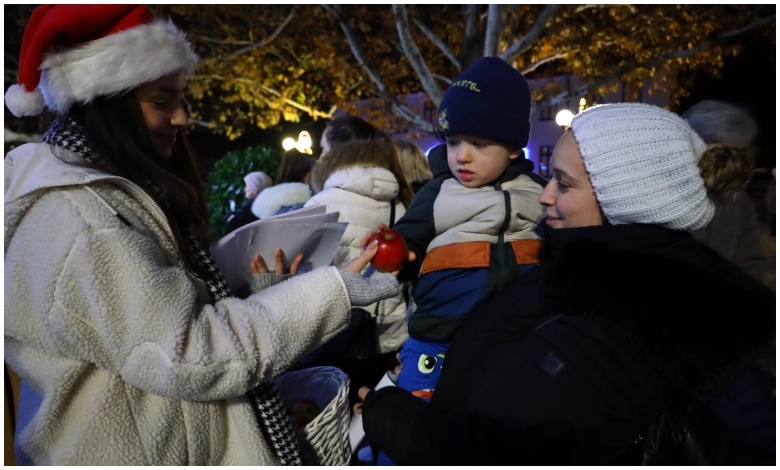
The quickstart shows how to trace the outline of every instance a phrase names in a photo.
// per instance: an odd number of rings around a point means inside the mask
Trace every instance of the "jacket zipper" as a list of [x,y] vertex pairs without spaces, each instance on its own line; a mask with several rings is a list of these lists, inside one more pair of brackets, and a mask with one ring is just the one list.
[[[168,235],[174,240],[173,234],[168,224],[167,217],[155,200],[144,190],[138,185],[126,178],[115,176],[107,176],[93,179],[88,183],[90,184],[96,182],[118,180],[124,182],[139,193],[151,203],[161,217],[165,222],[164,226]],[[125,218],[93,190],[85,185],[85,188],[100,199],[103,204],[110,208],[111,212],[118,218],[129,227],[133,225]]]
[[496,183],[494,189],[497,191],[501,191],[503,194],[505,209],[505,217],[499,232],[498,235],[498,244],[500,245],[504,243],[505,233],[508,228],[510,222],[511,204],[509,192],[505,190],[503,190],[500,183]]
[[[165,214],[157,203],[148,193],[135,183],[125,178],[117,176],[97,177],[86,184],[91,184],[100,181],[120,181],[126,184],[139,193],[151,203],[161,217],[164,222],[162,225],[173,245],[178,246]],[[93,190],[85,185],[83,186],[100,199],[102,203],[108,207],[115,216],[129,227],[133,225]],[[197,274],[186,267],[186,263],[180,260],[186,271],[193,275],[196,278],[204,282],[206,281]]]

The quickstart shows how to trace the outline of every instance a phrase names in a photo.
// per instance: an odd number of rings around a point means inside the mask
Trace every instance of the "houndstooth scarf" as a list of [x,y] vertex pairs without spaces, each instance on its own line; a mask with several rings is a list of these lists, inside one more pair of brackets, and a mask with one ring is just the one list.
[[[264,437],[270,443],[283,465],[302,465],[300,450],[291,424],[276,388],[272,382],[264,382],[249,392],[250,398],[255,405],[254,411]],[[42,143],[57,146],[78,154],[94,165],[100,165],[101,159],[88,145],[82,128],[72,119],[65,121],[56,119],[42,139]],[[202,249],[194,235],[188,233],[186,237],[189,249],[201,267],[205,268],[211,277],[204,280],[208,286],[213,302],[232,296],[230,289],[221,272],[206,251]],[[160,196],[159,190],[150,184],[156,190]]]

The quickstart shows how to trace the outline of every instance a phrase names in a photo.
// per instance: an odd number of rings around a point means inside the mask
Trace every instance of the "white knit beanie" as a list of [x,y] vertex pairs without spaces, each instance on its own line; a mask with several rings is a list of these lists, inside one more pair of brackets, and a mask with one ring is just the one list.
[[273,185],[273,182],[270,176],[265,173],[260,171],[261,172],[252,172],[248,174],[244,177],[244,181],[247,187],[249,187],[255,194],[259,194],[263,190]]
[[575,116],[570,124],[598,201],[607,219],[613,225],[634,223],[659,225],[676,230],[694,230],[706,226],[714,215],[714,205],[709,199],[697,164],[707,146],[684,120],[675,114],[656,106],[634,103],[621,103],[594,106]]

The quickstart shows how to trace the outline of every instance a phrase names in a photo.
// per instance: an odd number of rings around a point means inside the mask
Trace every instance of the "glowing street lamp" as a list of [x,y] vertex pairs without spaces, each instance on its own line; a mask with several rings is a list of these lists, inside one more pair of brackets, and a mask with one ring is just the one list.
[[299,134],[297,142],[295,139],[288,137],[283,140],[282,145],[285,151],[292,150],[290,149],[296,148],[299,152],[304,153],[311,155],[313,150],[311,148],[312,144],[312,140],[310,135],[307,131],[303,131]]
[[563,109],[557,113],[555,120],[559,126],[566,127],[570,126],[572,119],[574,115],[571,111],[567,109]]

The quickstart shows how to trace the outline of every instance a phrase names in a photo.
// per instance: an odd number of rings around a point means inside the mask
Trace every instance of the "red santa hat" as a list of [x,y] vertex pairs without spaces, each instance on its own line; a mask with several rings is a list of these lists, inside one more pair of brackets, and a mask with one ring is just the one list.
[[5,104],[15,116],[32,116],[42,113],[44,105],[62,115],[75,103],[88,103],[99,96],[108,96],[126,91],[174,72],[182,72],[190,76],[198,59],[184,35],[171,21],[157,20],[144,5],[42,5],[35,9],[24,33],[20,55],[18,84],[10,86],[5,95]]

